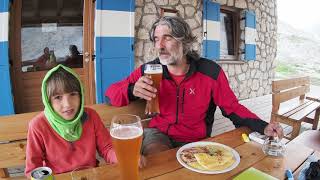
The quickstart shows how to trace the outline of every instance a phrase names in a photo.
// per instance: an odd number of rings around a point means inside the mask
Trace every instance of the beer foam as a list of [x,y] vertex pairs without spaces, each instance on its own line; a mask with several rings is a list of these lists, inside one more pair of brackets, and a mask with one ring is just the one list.
[[110,134],[113,138],[122,139],[132,139],[136,138],[140,136],[142,136],[143,132],[142,128],[131,126],[121,126],[119,127],[118,127],[111,129]]
[[162,65],[156,64],[149,66],[144,69],[144,73],[151,74],[159,74],[163,72],[162,67]]

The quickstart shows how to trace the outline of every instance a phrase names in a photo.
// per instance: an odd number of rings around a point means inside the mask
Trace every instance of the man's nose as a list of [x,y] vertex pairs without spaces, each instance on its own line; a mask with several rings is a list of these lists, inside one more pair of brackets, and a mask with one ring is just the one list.
[[160,39],[157,43],[157,48],[162,49],[166,46],[165,45],[164,40]]

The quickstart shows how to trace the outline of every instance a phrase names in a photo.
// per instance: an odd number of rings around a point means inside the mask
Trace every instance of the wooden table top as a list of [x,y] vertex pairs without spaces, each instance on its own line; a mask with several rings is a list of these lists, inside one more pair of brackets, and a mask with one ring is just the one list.
[[[273,176],[280,179],[285,179],[285,170],[289,168],[296,174],[302,168],[300,167],[310,154],[316,153],[313,149],[302,144],[294,141],[289,142],[286,146],[286,151],[284,157],[278,158],[267,156],[263,153],[260,144],[253,142],[246,143],[242,141],[241,134],[250,132],[249,129],[243,127],[214,137],[206,139],[206,141],[212,141],[224,144],[233,148],[240,154],[240,164],[234,169],[226,173],[211,175],[194,172],[187,169],[180,165],[176,158],[176,153],[178,148],[166,151],[153,155],[147,157],[147,167],[140,170],[141,179],[164,180],[180,179],[187,180],[202,179],[200,180],[213,179],[230,179],[250,167],[253,167]],[[86,170],[82,170],[81,173],[86,173],[93,170],[96,172],[99,179],[119,179],[119,171],[116,165],[105,165],[97,168]],[[63,174],[55,175],[55,180],[66,179],[71,179],[71,173],[65,173]]]
[[318,130],[307,130],[300,134],[300,135],[291,141],[294,143],[302,144],[304,145],[315,150],[316,151],[320,152],[320,131]]

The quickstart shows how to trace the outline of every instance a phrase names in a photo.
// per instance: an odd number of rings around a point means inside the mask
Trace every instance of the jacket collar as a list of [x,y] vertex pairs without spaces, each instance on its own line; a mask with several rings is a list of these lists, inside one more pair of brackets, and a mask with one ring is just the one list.
[[[186,74],[186,78],[187,78],[194,74],[197,70],[197,68],[196,59],[192,58],[192,57],[187,55],[187,63],[191,64],[190,65],[188,72]],[[173,80],[171,76],[170,75],[170,74],[166,65],[162,65],[163,71],[163,78],[166,79]],[[153,64],[160,64],[160,62],[159,58],[156,58],[155,60],[148,63]]]

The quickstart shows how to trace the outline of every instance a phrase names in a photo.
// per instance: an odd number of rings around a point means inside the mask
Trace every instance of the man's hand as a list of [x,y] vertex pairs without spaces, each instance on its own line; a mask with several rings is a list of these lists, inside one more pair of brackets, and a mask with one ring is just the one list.
[[142,168],[146,167],[146,162],[147,162],[146,158],[142,155],[140,155],[139,163],[139,167]]
[[272,122],[268,124],[264,130],[264,134],[268,136],[279,137],[277,138],[282,139],[284,135],[283,134],[283,130],[279,123],[277,122]]
[[142,98],[146,100],[150,100],[156,96],[157,89],[152,86],[153,82],[151,79],[145,76],[143,76],[139,78],[139,79],[135,84],[133,90],[133,94],[134,96]]

